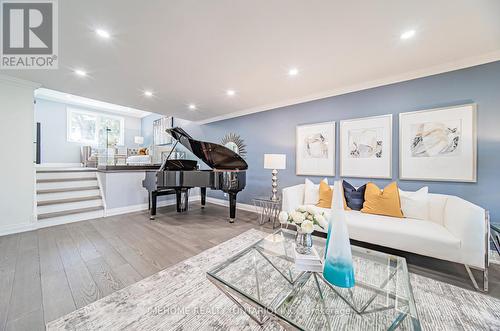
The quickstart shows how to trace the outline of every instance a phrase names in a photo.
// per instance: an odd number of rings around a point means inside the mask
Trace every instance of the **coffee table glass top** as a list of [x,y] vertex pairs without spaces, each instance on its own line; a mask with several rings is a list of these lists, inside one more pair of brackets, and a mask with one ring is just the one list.
[[[273,321],[287,328],[303,330],[332,330],[336,329],[363,330],[392,330],[398,328],[404,330],[421,330],[411,288],[406,262],[404,258],[351,245],[355,272],[356,284],[351,290],[330,285],[323,277],[321,273],[301,272],[295,270],[294,257],[294,245],[295,233],[287,230],[279,230],[227,260],[207,273],[208,279],[244,310],[252,318],[261,325]],[[324,255],[325,239],[315,237],[314,246],[320,255]]]

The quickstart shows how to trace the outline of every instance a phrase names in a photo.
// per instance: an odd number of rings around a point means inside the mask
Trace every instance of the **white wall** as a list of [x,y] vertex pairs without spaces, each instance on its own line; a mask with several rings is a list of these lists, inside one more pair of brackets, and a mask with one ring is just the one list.
[[[80,163],[80,148],[82,144],[67,141],[67,115],[66,110],[67,104],[51,101],[41,99],[37,99],[35,107],[35,121],[41,123],[41,163]],[[141,136],[141,118],[110,114],[114,116],[120,116],[124,118],[125,134],[125,146],[131,148],[135,148],[139,146],[134,143],[134,136]],[[73,108],[82,109],[106,114],[106,112],[89,108],[85,108],[78,106],[69,106]]]
[[1,152],[0,165],[0,235],[28,227],[34,220],[34,162],[34,101],[33,97],[35,85],[31,83],[3,76],[0,76],[0,148]]

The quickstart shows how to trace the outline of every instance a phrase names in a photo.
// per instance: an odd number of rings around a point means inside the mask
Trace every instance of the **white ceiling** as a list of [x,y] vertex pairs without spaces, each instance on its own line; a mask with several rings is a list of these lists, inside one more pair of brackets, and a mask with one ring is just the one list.
[[35,90],[35,98],[59,102],[66,104],[77,106],[85,107],[97,110],[105,111],[113,114],[126,115],[131,117],[142,118],[152,114],[149,112],[143,111],[136,109],[105,102],[83,97],[61,92],[44,88],[39,88]]
[[[59,44],[60,62],[58,70],[2,70],[3,74],[38,82],[47,88],[143,110],[194,120],[204,121],[268,109],[275,107],[482,63],[500,60],[500,0],[436,0],[416,1],[388,0],[371,1],[319,0],[215,0],[207,1],[185,0],[155,1],[93,0],[59,0]],[[94,28],[106,28],[112,35],[111,40],[101,40],[94,32]],[[416,29],[415,38],[401,41],[400,34],[409,29]],[[71,71],[82,67],[90,73],[88,77],[78,77]],[[286,74],[291,67],[298,67],[299,75],[292,78]],[[143,97],[145,89],[154,91],[154,98]],[[235,97],[226,97],[225,89],[235,89]],[[199,108],[194,111],[186,109],[189,103],[195,103]]]

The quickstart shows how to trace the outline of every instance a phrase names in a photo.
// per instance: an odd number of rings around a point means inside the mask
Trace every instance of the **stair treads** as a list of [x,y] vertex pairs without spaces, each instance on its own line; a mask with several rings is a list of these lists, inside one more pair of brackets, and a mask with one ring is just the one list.
[[63,178],[43,179],[37,179],[36,183],[48,183],[63,182],[82,181],[96,180],[98,179],[94,176],[92,177],[85,177],[77,178],[79,177],[71,178]]
[[100,200],[101,196],[99,195],[95,195],[97,196],[80,197],[68,198],[51,200],[43,201],[39,201],[37,202],[37,206],[44,206],[57,204],[61,204],[78,202],[96,200]]
[[78,191],[93,190],[97,190],[100,188],[97,186],[87,186],[83,187],[75,187],[63,188],[47,189],[37,190],[36,194],[43,194],[58,193],[71,192]]
[[95,168],[89,168],[87,169],[81,169],[83,170],[75,169],[46,169],[48,170],[41,169],[37,169],[36,172],[39,173],[74,173],[91,172],[95,172],[98,170]]
[[51,218],[64,216],[76,214],[85,213],[95,211],[103,210],[105,208],[102,206],[98,206],[94,207],[91,207],[78,209],[74,209],[65,211],[55,212],[40,214],[37,216],[38,220],[46,219]]

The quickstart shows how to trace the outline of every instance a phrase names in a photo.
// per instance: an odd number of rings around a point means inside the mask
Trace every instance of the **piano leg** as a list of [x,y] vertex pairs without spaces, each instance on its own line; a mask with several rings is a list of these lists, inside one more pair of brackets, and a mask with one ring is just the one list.
[[177,189],[176,192],[176,209],[178,213],[182,212],[182,206],[181,193],[182,193],[181,189]]
[[234,224],[236,212],[236,199],[237,193],[228,192],[229,196],[229,201],[230,215],[229,222]]
[[154,220],[155,219],[157,204],[157,191],[152,191],[150,195],[150,201],[151,205],[150,212],[150,220]]
[[201,198],[201,207],[204,208],[206,203],[206,187],[202,187],[200,188]]
[[184,199],[183,210],[181,211],[187,211],[188,209],[188,203],[189,193],[189,189],[185,189],[184,194]]
[[189,189],[182,188],[180,189],[176,189],[176,206],[177,212],[185,212],[188,208]]

